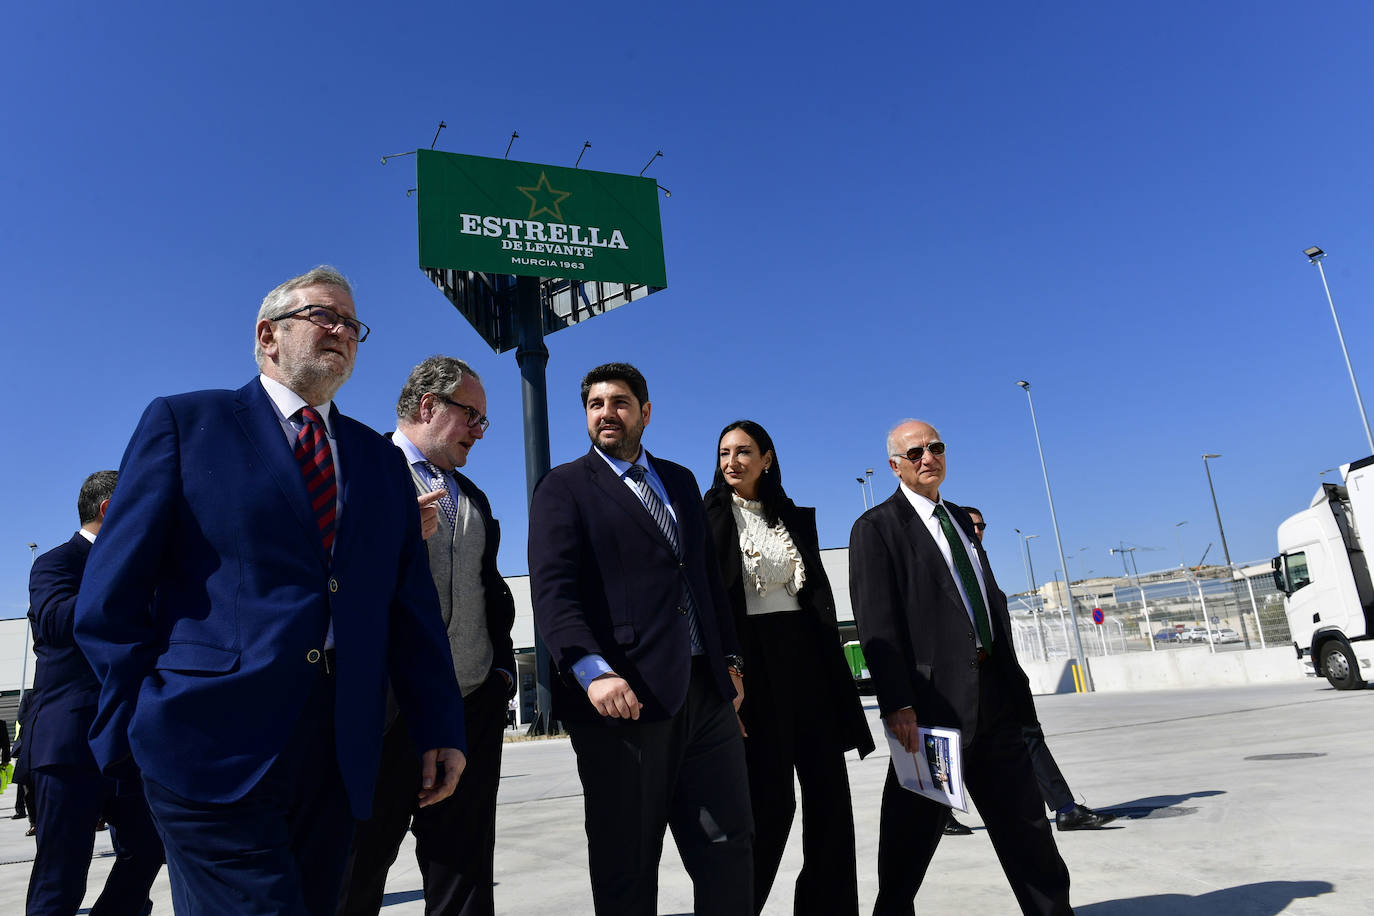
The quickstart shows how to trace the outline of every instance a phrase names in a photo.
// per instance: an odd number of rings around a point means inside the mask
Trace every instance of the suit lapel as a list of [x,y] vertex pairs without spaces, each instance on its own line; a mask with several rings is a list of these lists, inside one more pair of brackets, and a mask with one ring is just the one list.
[[307,491],[298,465],[285,438],[275,410],[260,382],[255,379],[238,391],[238,399],[234,409],[235,415],[246,437],[257,451],[268,474],[281,491],[289,507],[301,525],[322,563],[328,564],[313,514],[310,509]]
[[666,537],[637,495],[633,493],[623,480],[617,476],[611,467],[594,448],[583,459],[592,483],[614,504],[624,511],[642,530],[671,551],[671,547]]
[[943,554],[924,521],[911,504],[905,493],[899,488],[892,500],[896,502],[899,512],[905,519],[904,527],[907,537],[921,562],[936,569],[935,577],[944,595],[954,608],[967,616],[967,609]]

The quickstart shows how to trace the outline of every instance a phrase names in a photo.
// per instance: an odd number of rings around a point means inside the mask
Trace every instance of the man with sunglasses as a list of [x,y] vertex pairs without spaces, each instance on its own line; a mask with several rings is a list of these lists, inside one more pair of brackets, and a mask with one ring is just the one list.
[[[1068,871],[1058,853],[1039,796],[1020,728],[1035,719],[1028,681],[1014,654],[1007,604],[965,511],[942,500],[940,489],[946,475],[946,448],[934,426],[919,420],[905,420],[891,430],[886,441],[890,467],[900,482],[896,493],[858,518],[850,538],[850,583],[852,604],[885,725],[909,752],[920,750],[918,725],[958,728],[962,736],[965,786],[982,815],[1003,868],[1024,914],[1070,914]],[[941,836],[949,809],[900,787],[890,763],[882,798],[879,835],[877,916],[913,914],[915,897]]]
[[[332,914],[355,818],[367,818],[372,802],[390,678],[421,761],[420,805],[435,804],[450,795],[465,764],[462,702],[426,557],[414,489],[402,455],[384,437],[340,412],[332,399],[349,376],[368,327],[357,319],[350,285],[336,270],[322,266],[282,284],[265,296],[254,326],[259,375],[237,391],[201,391],[155,399],[143,414],[119,469],[119,485],[89,559],[76,611],[75,638],[102,684],[90,747],[109,776],[141,769],[148,805],[164,842],[176,913]],[[336,709],[345,713],[351,728],[335,728]]]
[[[1023,727],[1023,737],[1028,749],[1038,785],[1045,803],[1055,814],[1056,829],[1060,831],[1099,829],[1115,820],[1117,815],[1101,813],[1076,802],[1074,795],[1047,746],[1043,729],[1038,720]],[[969,516],[978,540],[982,542],[987,525],[981,510],[967,505],[964,509]],[[946,835],[968,835],[973,832],[954,818],[951,812],[944,829]]]
[[500,532],[486,495],[459,471],[488,427],[486,395],[480,378],[464,361],[446,356],[431,356],[413,369],[400,394],[396,409],[398,420],[391,442],[404,454],[422,506],[430,571],[439,596],[453,667],[463,693],[468,763],[457,791],[444,802],[423,809],[415,804],[421,773],[406,724],[390,703],[372,818],[357,823],[337,913],[376,915],[382,907],[386,878],[408,827],[416,837],[415,853],[423,880],[426,912],[464,916],[487,916],[494,911],[493,881],[496,808],[507,700],[514,695],[516,670],[511,634],[515,613],[512,595],[496,566]]

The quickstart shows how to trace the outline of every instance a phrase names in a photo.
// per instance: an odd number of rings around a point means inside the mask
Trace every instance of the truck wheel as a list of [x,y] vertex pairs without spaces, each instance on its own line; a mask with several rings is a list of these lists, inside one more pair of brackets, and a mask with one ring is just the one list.
[[1361,676],[1358,662],[1351,648],[1340,640],[1331,640],[1322,650],[1322,670],[1333,687],[1341,690],[1360,689],[1365,686],[1365,679]]

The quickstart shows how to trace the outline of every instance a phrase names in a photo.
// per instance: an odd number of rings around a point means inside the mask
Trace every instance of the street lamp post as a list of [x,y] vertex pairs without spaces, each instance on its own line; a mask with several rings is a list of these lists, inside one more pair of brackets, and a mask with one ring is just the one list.
[[1175,524],[1174,529],[1175,527],[1176,542],[1178,546],[1180,559],[1180,566],[1185,569],[1187,565],[1181,544],[1181,538],[1178,529],[1182,526],[1189,524],[1187,520]]
[[[1065,570],[1066,586],[1068,581],[1068,569],[1053,501],[1052,493],[1032,399],[1029,381],[1020,380],[1015,383],[1026,392],[1044,479],[1061,567]],[[1074,625],[1073,632],[1075,645],[1083,672],[1084,687],[1086,692],[1093,692],[1094,688],[1088,660],[1083,650],[1081,636],[1078,629],[1078,618],[1071,591],[1068,595],[1069,610]]]
[[1303,251],[1311,263],[1317,266],[1328,301],[1340,344],[1354,392],[1370,451],[1374,455],[1374,438],[1360,393],[1346,345],[1340,323],[1336,312],[1322,264],[1326,253],[1318,247],[1314,246]]
[[874,473],[874,468],[868,468],[864,472],[868,489],[870,506],[876,506],[876,497],[873,490],[872,481]]
[[[1015,532],[1022,537],[1023,555],[1031,594],[1038,598],[1038,593],[1033,572],[1033,564],[1030,557],[1028,540],[1040,537],[1038,534],[1022,535],[1019,529],[1013,528]],[[1048,650],[1044,632],[1043,615],[1044,608],[1041,600],[1038,612],[1033,609],[1037,625],[1037,629],[1040,639],[1043,660],[1048,662]]]
[[[1234,582],[1235,569],[1232,563],[1219,511],[1218,505],[1208,460],[1223,457],[1216,453],[1204,453],[1202,457],[1209,484],[1209,489],[1212,498],[1227,567],[1231,571]],[[1245,648],[1250,649],[1251,645],[1245,616],[1243,612],[1238,614]]]
[[863,477],[855,477],[856,480],[859,485],[861,493],[861,498],[865,510],[870,508],[868,500],[867,492],[865,489]]

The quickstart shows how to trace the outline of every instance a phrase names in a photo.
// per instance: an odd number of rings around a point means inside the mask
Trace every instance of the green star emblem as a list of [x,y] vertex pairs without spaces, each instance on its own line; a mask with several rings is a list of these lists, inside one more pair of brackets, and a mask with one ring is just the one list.
[[541,171],[540,178],[536,185],[531,187],[517,186],[518,190],[531,200],[531,207],[528,219],[534,220],[540,213],[547,213],[557,222],[564,222],[560,208],[561,202],[571,196],[571,192],[555,190],[550,186],[546,173]]

